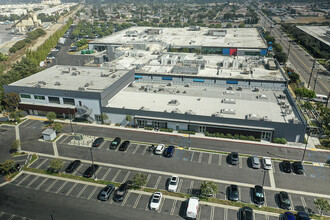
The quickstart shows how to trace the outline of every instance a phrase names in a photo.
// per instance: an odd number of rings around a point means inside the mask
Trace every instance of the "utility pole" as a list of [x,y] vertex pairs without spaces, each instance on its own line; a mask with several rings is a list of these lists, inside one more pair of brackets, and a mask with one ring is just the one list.
[[315,91],[316,84],[319,72],[319,70],[317,70],[316,77],[314,81],[315,81],[314,84],[313,91]]
[[315,66],[316,61],[315,58],[313,64],[312,68],[309,79],[307,88],[309,88],[312,75],[313,75],[313,71]]
[[290,41],[288,51],[286,64],[289,59],[289,57],[291,46],[292,41]]

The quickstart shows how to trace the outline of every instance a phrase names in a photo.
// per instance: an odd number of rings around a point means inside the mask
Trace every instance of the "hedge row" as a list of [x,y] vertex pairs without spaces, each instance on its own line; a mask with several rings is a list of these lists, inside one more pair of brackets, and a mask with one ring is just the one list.
[[205,136],[214,137],[227,138],[232,139],[236,139],[252,141],[260,141],[260,139],[256,138],[255,137],[250,135],[251,136],[246,136],[237,134],[233,135],[228,133],[227,134],[219,133],[214,133],[204,132]]

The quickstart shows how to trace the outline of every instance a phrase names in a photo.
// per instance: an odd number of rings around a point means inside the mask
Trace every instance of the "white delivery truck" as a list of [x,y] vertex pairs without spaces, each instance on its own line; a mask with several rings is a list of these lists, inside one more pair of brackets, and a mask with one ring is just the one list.
[[191,197],[190,199],[189,197],[186,213],[186,217],[190,219],[195,219],[197,218],[197,214],[199,206],[199,199],[196,197]]

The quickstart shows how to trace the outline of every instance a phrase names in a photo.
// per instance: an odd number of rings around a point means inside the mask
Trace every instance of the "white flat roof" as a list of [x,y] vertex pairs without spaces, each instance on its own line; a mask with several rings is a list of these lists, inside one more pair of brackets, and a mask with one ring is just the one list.
[[[283,114],[283,109],[279,104],[275,96],[282,95],[286,95],[281,91],[262,90],[259,92],[254,92],[249,89],[243,89],[243,91],[233,91],[233,94],[226,94],[226,88],[199,86],[184,87],[184,85],[179,85],[175,84],[169,87],[165,84],[155,83],[149,83],[135,82],[133,87],[128,87],[118,93],[115,97],[108,101],[107,107],[154,111],[157,112],[170,112],[175,111],[184,114],[190,112],[197,115],[208,116],[215,114],[226,118],[245,119],[248,114],[253,114],[261,118],[267,116],[269,120],[277,122],[287,122],[295,116],[292,110],[286,115]],[[223,99],[231,99],[235,100],[235,104],[223,103]],[[141,89],[142,86],[149,86],[150,90]],[[169,104],[172,100],[177,100],[177,104]],[[226,113],[234,110],[235,114]],[[260,95],[265,95],[261,99]],[[288,104],[288,100],[283,100]]]
[[63,90],[80,91],[101,92],[112,84],[129,71],[125,69],[123,70],[115,70],[111,72],[109,68],[87,67],[81,67],[61,66],[57,65],[39,72],[35,74],[15,82],[9,85],[15,86],[43,88],[52,89]]
[[316,38],[329,46],[330,46],[330,34],[326,34],[327,30],[328,31],[330,32],[330,27],[328,26],[297,26],[298,28]]
[[[189,28],[163,28],[141,27],[131,27],[131,28],[120,31],[109,36],[90,42],[93,44],[114,44],[137,43],[146,42],[144,43],[153,42],[163,42],[174,47],[192,47],[194,46],[199,47],[203,46],[203,47],[246,48],[267,48],[264,42],[260,36],[256,28],[240,28],[218,29],[203,27],[198,31],[188,31]],[[225,37],[208,35],[209,30],[216,30],[221,31],[223,30],[227,32]],[[158,35],[151,35],[145,34],[145,31],[149,29],[160,29],[163,31]],[[126,33],[128,31],[137,31],[138,35],[133,37],[134,36],[127,36]]]

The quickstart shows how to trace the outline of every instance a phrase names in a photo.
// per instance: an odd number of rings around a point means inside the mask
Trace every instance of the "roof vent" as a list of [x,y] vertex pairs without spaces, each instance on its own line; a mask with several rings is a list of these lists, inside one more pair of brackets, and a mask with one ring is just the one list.
[[175,99],[173,99],[167,104],[172,105],[179,105],[179,101]]
[[271,121],[268,116],[265,116],[261,119],[264,121]]
[[81,91],[85,91],[87,89],[84,87],[79,87],[78,90]]
[[248,114],[246,117],[246,119],[251,120],[259,120],[259,116],[257,114],[251,113],[253,114]]
[[221,113],[228,114],[233,114],[234,115],[235,114],[235,110],[233,109],[223,109],[222,108]]
[[195,115],[196,113],[195,112],[191,110],[187,110],[185,113],[189,115]]
[[83,86],[85,87],[89,87],[90,85],[90,83],[87,83]]
[[55,84],[56,86],[60,86],[62,84],[60,82],[56,81]]
[[234,95],[234,91],[224,91],[224,93],[222,94],[229,95]]
[[46,85],[46,82],[42,81],[38,81],[38,84],[42,85]]
[[234,104],[237,102],[233,99],[225,98],[227,99],[223,99],[222,102],[223,103]]
[[266,95],[262,94],[256,97],[260,98],[258,99],[268,99]]
[[181,113],[181,111],[177,108],[173,110],[172,109],[171,113]]
[[214,117],[221,117],[221,114],[218,112],[214,113],[211,115]]

